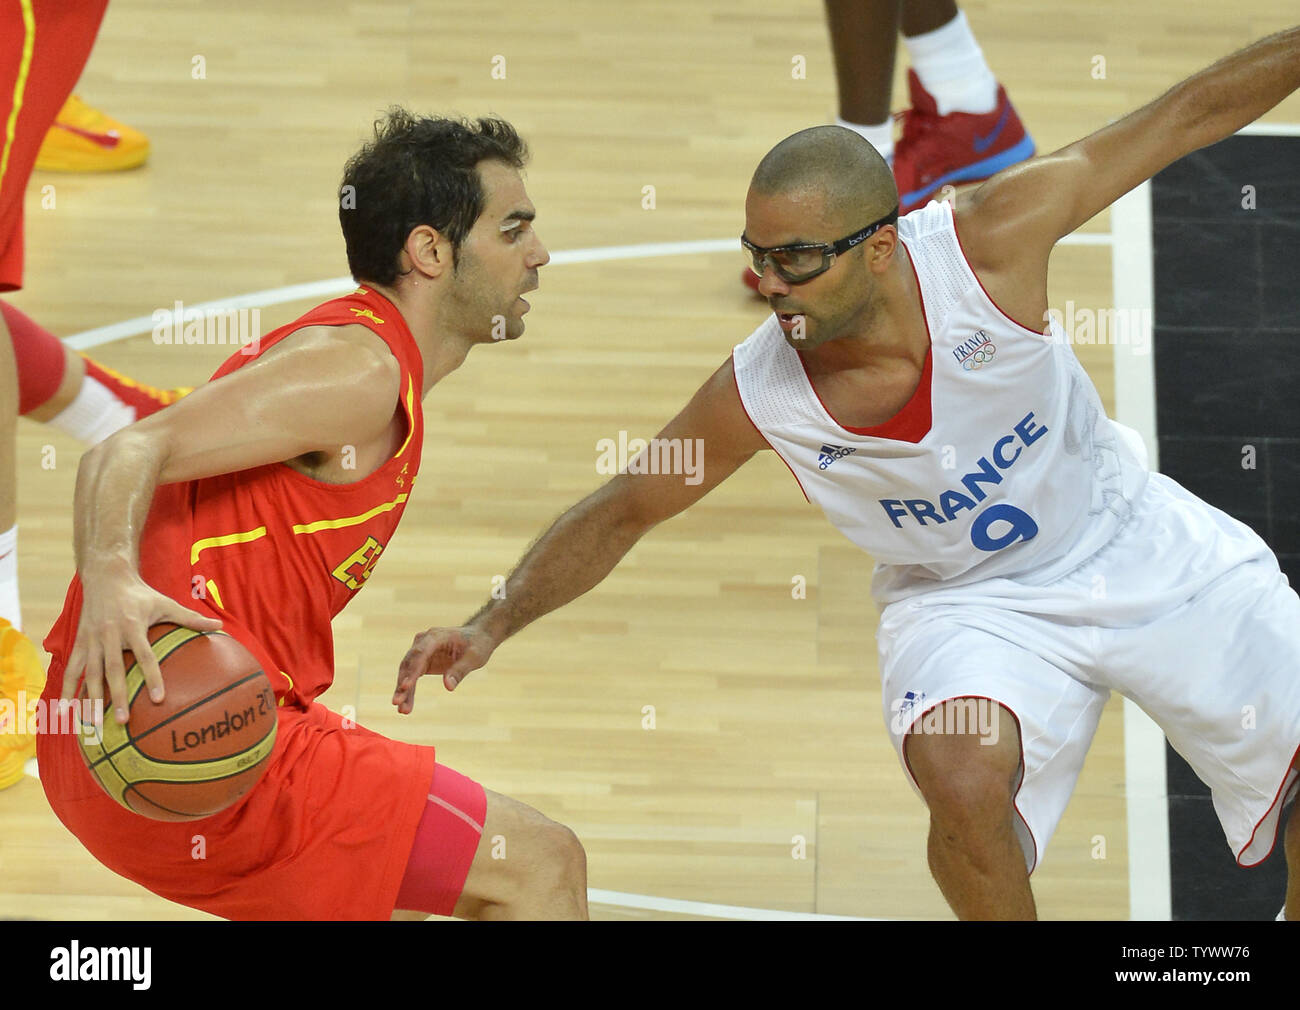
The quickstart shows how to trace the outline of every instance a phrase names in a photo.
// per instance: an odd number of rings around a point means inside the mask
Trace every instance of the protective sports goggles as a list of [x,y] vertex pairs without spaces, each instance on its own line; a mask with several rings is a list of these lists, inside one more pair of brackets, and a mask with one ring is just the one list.
[[756,246],[742,234],[741,243],[750,254],[752,272],[761,277],[769,264],[783,281],[789,284],[800,284],[810,280],[830,269],[836,257],[864,241],[883,226],[897,224],[898,207],[896,206],[889,214],[847,237],[831,243],[806,243],[767,248]]

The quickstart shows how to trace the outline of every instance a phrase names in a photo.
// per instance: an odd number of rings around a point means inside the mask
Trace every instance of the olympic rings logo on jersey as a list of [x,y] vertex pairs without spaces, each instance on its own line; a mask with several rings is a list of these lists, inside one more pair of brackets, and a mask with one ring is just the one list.
[[996,352],[996,346],[988,342],[961,361],[963,369],[969,371],[977,370],[990,360]]

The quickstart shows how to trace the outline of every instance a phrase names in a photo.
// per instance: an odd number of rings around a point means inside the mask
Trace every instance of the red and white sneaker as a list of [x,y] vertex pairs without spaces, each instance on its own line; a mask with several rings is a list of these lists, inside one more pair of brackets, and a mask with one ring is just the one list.
[[1001,85],[998,89],[996,108],[987,114],[953,113],[939,116],[934,98],[924,88],[914,70],[908,69],[908,79],[911,108],[896,115],[902,121],[902,134],[896,146],[893,168],[900,196],[900,216],[925,205],[943,186],[982,181],[1009,166],[1034,156],[1035,146]]
[[146,417],[171,404],[193,391],[193,387],[179,387],[165,390],[139,383],[117,371],[101,364],[83,353],[81,356],[85,364],[87,376],[94,379],[107,388],[124,404],[134,409],[136,420]]

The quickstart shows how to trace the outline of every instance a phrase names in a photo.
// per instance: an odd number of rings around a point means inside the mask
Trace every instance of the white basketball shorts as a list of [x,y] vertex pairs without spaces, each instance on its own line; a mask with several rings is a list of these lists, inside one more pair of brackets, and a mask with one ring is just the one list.
[[988,698],[1010,709],[1018,721],[1022,745],[1022,774],[1015,798],[1016,826],[1030,873],[1038,863],[1064,811],[1111,689],[1133,700],[1160,726],[1172,745],[1211,789],[1217,816],[1240,866],[1260,863],[1273,848],[1282,809],[1297,793],[1297,774],[1291,767],[1300,751],[1300,602],[1267,546],[1253,530],[1202,501],[1162,474],[1152,473],[1128,520],[1109,543],[1065,576],[1040,586],[1025,579],[999,578],[951,589],[931,590],[886,606],[878,632],[886,723],[905,770],[904,743],[908,732],[943,732],[933,708],[949,698]]

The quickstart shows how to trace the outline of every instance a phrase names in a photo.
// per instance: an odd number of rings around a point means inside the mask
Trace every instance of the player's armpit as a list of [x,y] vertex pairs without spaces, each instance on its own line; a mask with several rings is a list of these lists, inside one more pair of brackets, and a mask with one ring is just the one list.
[[659,432],[642,453],[628,462],[627,471],[613,478],[597,495],[616,501],[623,516],[645,530],[686,509],[727,478],[767,444],[746,413],[738,393],[732,359],[728,358],[695,394],[686,406]]
[[199,388],[176,403],[118,434],[154,442],[160,458],[159,484],[190,480],[247,469],[349,444],[358,446],[383,434],[399,403],[400,366],[381,339],[363,326],[307,327],[285,338],[254,361]]

